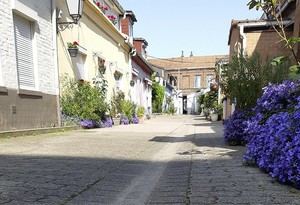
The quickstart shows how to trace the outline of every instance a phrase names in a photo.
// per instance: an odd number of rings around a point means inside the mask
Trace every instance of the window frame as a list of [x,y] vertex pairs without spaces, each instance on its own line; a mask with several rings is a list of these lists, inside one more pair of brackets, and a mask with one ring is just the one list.
[[[194,78],[194,88],[201,88],[201,75],[195,75]],[[199,86],[196,85],[196,82],[198,76],[199,78]]]
[[[33,19],[29,17],[22,13],[18,12],[13,12],[13,17],[16,16],[17,16],[20,18],[22,18],[30,23],[30,32],[32,47],[33,67],[34,87],[27,86],[21,85],[20,84],[18,69],[17,56],[17,44],[15,35],[15,31],[14,29],[14,34],[15,54],[16,66],[18,81],[18,88],[21,89],[33,91],[39,91],[38,69],[37,48],[37,41],[36,30],[37,26],[36,24],[37,22]],[[15,30],[15,21],[13,21],[13,26]]]

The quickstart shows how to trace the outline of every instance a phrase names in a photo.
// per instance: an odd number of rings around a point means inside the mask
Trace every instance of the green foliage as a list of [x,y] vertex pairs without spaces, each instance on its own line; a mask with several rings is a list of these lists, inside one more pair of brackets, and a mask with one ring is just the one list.
[[167,108],[166,113],[174,115],[177,111],[177,109],[175,107],[172,97],[167,96],[169,97],[166,98],[166,102]]
[[275,83],[282,82],[283,80],[288,78],[288,69],[289,65],[287,61],[283,63],[278,63],[276,60],[271,63],[267,63],[266,65],[262,65],[259,55],[255,54],[250,57],[245,57],[241,54],[233,57],[229,65],[224,67],[220,77],[221,81],[221,85],[226,95],[231,99],[237,99],[237,109],[247,109],[253,107],[255,104],[257,99],[261,96],[262,92],[262,88],[271,82]]
[[105,91],[104,93],[105,88],[96,86],[91,84],[87,82],[79,82],[72,79],[68,79],[66,76],[63,81],[61,101],[62,111],[65,115],[73,117],[77,117],[81,119],[100,120],[104,116],[108,106],[105,102]]
[[197,101],[199,113],[203,112],[202,111],[202,107],[200,106],[204,105],[204,99],[205,95],[204,94],[200,94],[202,95],[198,96]]
[[129,120],[131,120],[135,111],[135,107],[136,107],[133,102],[132,102],[128,100],[122,100],[120,104],[121,108],[120,106],[121,110],[121,113],[126,116]]
[[124,101],[125,97],[125,95],[122,91],[118,91],[115,95],[115,93],[114,91],[113,96],[111,102],[111,109],[110,111],[112,116],[115,117],[122,112],[121,107],[121,102]]
[[138,106],[137,111],[137,117],[139,117],[140,118],[144,116],[145,112],[145,108],[142,106]]
[[206,93],[203,98],[203,102],[204,108],[211,110],[212,109],[215,102],[217,102],[218,93],[215,91],[209,91],[211,92]]
[[162,112],[162,108],[165,92],[165,88],[158,83],[156,82],[154,82],[152,86],[152,104],[153,112],[156,113],[160,113]]
[[215,101],[212,106],[211,109],[212,112],[218,114],[218,115],[222,115],[223,113],[223,106],[216,101]]

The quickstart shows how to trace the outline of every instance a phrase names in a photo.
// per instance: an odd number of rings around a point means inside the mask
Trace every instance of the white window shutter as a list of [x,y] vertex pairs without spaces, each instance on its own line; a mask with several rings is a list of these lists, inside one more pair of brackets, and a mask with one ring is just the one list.
[[14,29],[15,33],[16,53],[16,57],[18,74],[19,86],[22,88],[35,88],[34,68],[33,53],[33,46],[32,29],[32,25],[30,21],[17,15],[14,15]]

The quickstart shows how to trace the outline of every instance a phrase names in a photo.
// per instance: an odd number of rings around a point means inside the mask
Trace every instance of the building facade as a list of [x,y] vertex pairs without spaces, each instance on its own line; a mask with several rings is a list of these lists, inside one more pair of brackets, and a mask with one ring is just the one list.
[[[281,56],[287,56],[292,62],[295,60],[290,50],[286,48],[285,43],[281,41],[273,26],[278,27],[278,22],[269,20],[263,15],[261,19],[257,20],[232,20],[231,26],[229,34],[228,44],[229,48],[229,56],[231,57],[241,52],[245,55],[251,56],[252,54],[257,53],[259,54],[263,62],[269,61],[276,57]],[[283,22],[287,36],[288,37],[300,37],[300,0],[284,0],[277,8],[278,13],[276,14],[282,16]],[[227,99],[224,103],[224,107],[225,113],[224,118],[226,119],[230,117],[234,110],[234,103],[231,99]],[[294,46],[295,55],[300,59],[300,47],[299,43]]]
[[2,0],[0,3],[0,16],[1,20],[0,27],[0,120],[0,131],[17,130],[59,126],[59,108],[58,97],[59,93],[58,84],[58,73],[56,63],[56,29],[55,2],[51,0],[38,1],[32,0]]
[[214,82],[216,77],[215,68],[216,62],[220,59],[228,57],[224,55],[217,55],[215,56],[200,56],[180,57],[176,58],[156,59],[152,59],[148,61],[155,67],[161,68],[165,71],[164,74],[167,83],[176,88],[179,92],[182,97],[182,109],[179,114],[191,114],[198,113],[197,98],[201,93],[209,91],[210,87],[210,84]]
[[[117,1],[100,1],[84,0],[83,14],[78,24],[66,29],[59,28],[57,39],[58,46],[59,72],[62,80],[66,75],[77,80],[81,80],[91,82],[100,72],[104,72],[104,76],[108,83],[107,101],[109,102],[116,91],[123,91],[128,100],[130,96],[131,66],[131,54],[133,46],[121,31],[121,19],[126,16],[125,12],[121,6]],[[58,22],[67,22],[72,21],[69,16],[65,1],[57,1],[57,7],[61,14]],[[72,57],[68,51],[68,43],[72,43],[74,41],[78,43],[79,52],[76,57]]]

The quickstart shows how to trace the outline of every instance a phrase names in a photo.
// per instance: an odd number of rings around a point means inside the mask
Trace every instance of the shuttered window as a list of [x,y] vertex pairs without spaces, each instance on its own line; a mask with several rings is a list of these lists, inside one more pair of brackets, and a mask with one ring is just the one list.
[[15,36],[16,52],[16,56],[18,76],[19,84],[20,88],[35,88],[34,66],[33,51],[33,42],[32,23],[26,19],[20,16],[16,15],[14,15],[14,28]]

